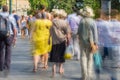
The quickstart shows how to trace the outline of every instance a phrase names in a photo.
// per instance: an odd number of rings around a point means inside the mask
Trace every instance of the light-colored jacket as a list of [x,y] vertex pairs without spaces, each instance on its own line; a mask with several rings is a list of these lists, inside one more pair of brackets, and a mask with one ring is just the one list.
[[85,17],[83,17],[80,22],[79,26],[78,31],[79,38],[81,45],[88,46],[90,46],[90,42],[96,43],[97,45],[98,41],[98,37],[97,28],[95,21],[91,18]]
[[52,41],[53,45],[55,44],[59,44],[66,40],[66,35],[71,32],[71,30],[69,24],[68,25],[67,21],[60,19],[54,19],[53,22],[53,26],[51,28],[50,32],[52,37]]

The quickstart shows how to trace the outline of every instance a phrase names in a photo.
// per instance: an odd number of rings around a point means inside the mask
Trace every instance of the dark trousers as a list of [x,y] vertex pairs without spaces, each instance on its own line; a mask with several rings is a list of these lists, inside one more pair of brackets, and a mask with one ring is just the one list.
[[102,57],[104,58],[102,59],[104,59],[109,56],[108,49],[108,47],[104,47],[104,53]]
[[11,50],[12,46],[13,36],[9,36],[11,37],[0,37],[0,71],[3,71],[5,69],[9,70],[10,69],[11,55]]

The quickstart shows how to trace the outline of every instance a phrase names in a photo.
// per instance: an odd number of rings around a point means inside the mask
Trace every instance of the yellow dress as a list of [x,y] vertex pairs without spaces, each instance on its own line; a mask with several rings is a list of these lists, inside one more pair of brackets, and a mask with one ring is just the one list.
[[46,53],[50,52],[52,45],[52,41],[50,37],[50,30],[49,32],[51,25],[52,27],[52,22],[50,20],[44,19],[39,19],[35,21],[34,25],[34,29],[32,35],[33,48],[32,51],[33,56],[36,55],[42,55]]

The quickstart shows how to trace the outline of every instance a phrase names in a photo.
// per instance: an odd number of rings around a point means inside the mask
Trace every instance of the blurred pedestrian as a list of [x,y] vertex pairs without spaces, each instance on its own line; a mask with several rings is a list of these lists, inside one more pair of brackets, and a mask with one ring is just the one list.
[[70,38],[70,34],[71,32],[69,24],[68,25],[67,21],[64,20],[65,16],[67,15],[64,10],[60,10],[56,9],[53,13],[54,18],[53,21],[53,27],[52,25],[51,29],[50,33],[51,31],[52,41],[52,49],[50,53],[50,62],[51,62],[53,63],[52,68],[52,76],[54,77],[56,73],[57,65],[58,63],[59,69],[59,73],[62,75],[64,72],[63,63],[65,62],[64,55],[66,47],[66,43],[68,45]]
[[20,34],[20,18],[17,14],[15,10],[13,10],[12,13],[14,17],[16,22],[17,34],[17,35]]
[[79,13],[79,9],[78,11],[76,7],[72,7],[72,8],[74,12],[74,13],[68,15],[67,20],[69,23],[72,33],[72,38],[71,42],[73,46],[73,56],[77,55],[77,58],[75,59],[80,60],[80,49],[78,37],[77,33],[79,24],[81,17]]
[[[16,37],[19,33],[20,35],[20,17],[17,15],[15,10],[14,11],[13,9],[12,14],[14,17],[16,26],[17,32],[17,34]],[[16,43],[13,43],[13,47],[17,46],[16,45]]]
[[6,70],[9,71],[10,70],[11,56],[11,51],[12,47],[11,49],[12,43],[16,41],[16,23],[13,15],[11,15],[13,14],[9,15],[8,8],[5,4],[2,8],[2,12],[0,12],[0,16],[2,16],[4,18],[8,18],[9,24],[8,23],[9,27],[8,25],[9,29],[10,35],[5,37],[5,36],[0,35],[0,71]]
[[24,15],[22,15],[21,18],[20,22],[21,30],[21,38],[24,39],[26,37],[27,33],[27,22]]
[[109,21],[109,15],[106,13],[102,11],[99,11],[99,13],[100,17],[96,19],[97,28],[98,32],[98,38],[99,44],[98,42],[100,52],[102,56],[103,62],[105,59],[109,59],[110,57],[110,55],[108,49],[110,48],[111,42],[112,41],[111,38],[110,34],[111,36],[111,31],[110,30],[112,26],[110,22]]
[[118,20],[118,15],[119,13],[117,9],[112,9],[111,12],[111,21],[110,21],[112,25],[112,30],[111,28],[112,34],[111,33],[112,37],[112,45],[111,45],[109,49],[108,47],[108,50],[110,55],[111,61],[112,59],[111,64],[112,62],[111,67],[113,69],[110,70],[111,76],[111,80],[118,80],[117,73],[118,75],[118,71],[115,69],[120,68],[120,37],[118,35],[120,32],[119,33],[120,29],[120,22]]
[[80,22],[78,29],[79,40],[81,52],[81,58],[80,56],[81,62],[81,68],[82,76],[82,80],[93,80],[94,77],[93,72],[93,67],[94,69],[93,64],[93,55],[97,50],[98,37],[97,34],[97,27],[95,22],[92,18],[94,15],[92,8],[91,8],[87,6],[85,7],[81,10],[82,17],[83,17]]
[[32,40],[33,48],[32,52],[34,65],[33,72],[36,72],[38,69],[38,62],[40,61],[40,57],[41,55],[44,56],[44,67],[43,65],[44,69],[47,69],[48,65],[48,51],[49,53],[51,49],[51,45],[50,30],[49,32],[51,25],[52,27],[52,22],[50,20],[43,18],[45,17],[44,14],[37,14],[35,23],[34,24],[31,36]]

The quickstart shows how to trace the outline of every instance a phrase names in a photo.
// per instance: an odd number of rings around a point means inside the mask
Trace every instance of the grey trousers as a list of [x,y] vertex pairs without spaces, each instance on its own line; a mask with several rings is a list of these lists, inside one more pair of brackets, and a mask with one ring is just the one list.
[[80,57],[80,47],[78,38],[79,37],[75,34],[72,35],[72,39],[73,51],[73,55],[77,55],[77,58],[79,61]]
[[93,76],[94,74],[93,71],[94,73],[93,68],[94,68],[93,65],[93,53],[90,53],[90,48],[83,48],[83,46],[81,46],[81,59],[80,57],[81,61],[81,68],[82,76],[82,80],[93,80]]

